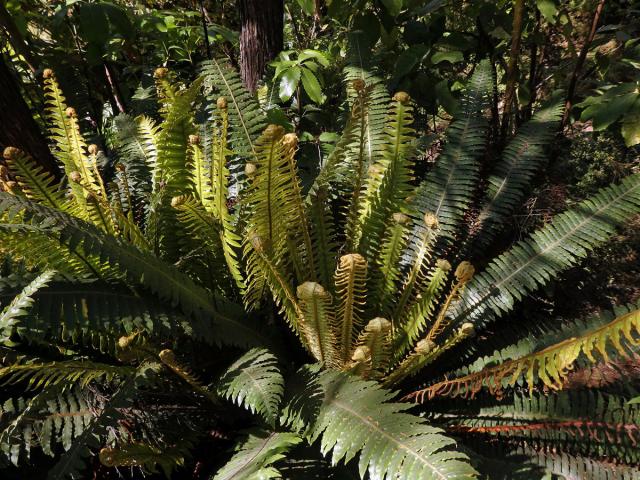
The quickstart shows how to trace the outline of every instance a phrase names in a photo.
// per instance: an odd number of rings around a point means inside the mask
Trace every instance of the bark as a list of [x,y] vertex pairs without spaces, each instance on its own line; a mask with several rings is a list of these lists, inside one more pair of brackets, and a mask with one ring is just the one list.
[[283,27],[284,7],[283,0],[240,0],[240,18],[241,22],[240,45],[240,56],[241,76],[244,84],[252,93],[256,90],[258,82],[264,73],[267,65],[283,49]]
[[536,8],[536,18],[531,47],[530,58],[529,80],[528,84],[530,96],[529,101],[523,113],[523,120],[528,120],[532,117],[533,107],[537,97],[537,78],[538,72],[537,68],[538,56],[538,51],[537,36],[540,30],[541,16],[540,10]]
[[511,122],[511,114],[515,98],[515,93],[518,76],[518,64],[520,49],[525,4],[524,0],[515,0],[513,10],[513,18],[511,39],[510,54],[506,72],[506,83],[502,124],[502,138],[505,139],[508,133]]
[[0,147],[3,151],[5,147],[11,146],[16,147],[30,154],[36,162],[59,179],[60,173],[57,164],[48,147],[47,141],[42,133],[22,95],[19,85],[12,72],[2,56],[0,54],[0,126]]
[[572,107],[576,88],[579,76],[585,62],[590,46],[594,39],[604,6],[606,0],[600,0],[596,8],[593,16],[589,33],[584,43],[580,52],[569,83],[565,105],[564,114],[561,127],[563,130],[569,119],[570,111]]

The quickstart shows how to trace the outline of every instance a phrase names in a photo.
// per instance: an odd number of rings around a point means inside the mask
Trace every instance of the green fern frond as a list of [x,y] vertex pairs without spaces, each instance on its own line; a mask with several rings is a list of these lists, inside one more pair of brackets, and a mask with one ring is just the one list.
[[[50,70],[46,70],[44,81],[46,104],[45,115],[48,122],[52,139],[55,145],[54,154],[62,163],[66,174],[70,179],[74,172],[78,172],[79,177],[90,193],[100,194],[95,175],[94,168],[87,155],[87,147],[85,141],[80,132],[76,113],[74,109],[66,105],[66,100],[59,86],[54,74]],[[85,201],[86,193],[78,182],[71,182],[71,188],[79,208],[86,208]]]
[[8,167],[18,183],[21,191],[28,198],[42,203],[53,208],[61,210],[66,210],[67,206],[63,193],[56,184],[55,180],[43,167],[38,165],[29,155],[19,150],[12,148],[6,148],[3,155]]
[[417,244],[424,230],[421,217],[426,212],[432,212],[438,220],[441,230],[442,242],[446,244],[451,242],[452,236],[470,205],[477,186],[480,166],[479,159],[483,153],[488,124],[483,115],[483,110],[488,107],[491,89],[493,84],[490,64],[486,60],[478,64],[471,78],[461,102],[461,106],[446,132],[447,142],[434,167],[417,189],[412,204],[414,215],[413,235]]
[[336,319],[330,295],[322,286],[314,282],[305,282],[297,287],[297,295],[302,313],[301,330],[303,339],[311,352],[318,361],[330,366],[334,366],[339,363],[340,354],[336,349],[338,343],[336,337],[337,330]]
[[8,339],[20,318],[25,316],[33,306],[34,302],[34,296],[38,291],[47,286],[52,280],[57,273],[54,271],[45,271],[33,280],[25,287],[22,290],[0,314],[0,340],[3,344],[7,338]]
[[282,400],[284,388],[284,380],[279,370],[277,358],[266,349],[252,349],[231,365],[219,380],[217,390],[220,395],[249,410],[262,416],[269,425],[274,426],[279,410],[279,405]]
[[256,153],[252,163],[247,163],[246,172],[252,180],[241,203],[246,212],[246,231],[251,233],[244,238],[244,251],[247,267],[247,292],[246,303],[250,306],[256,306],[262,295],[264,279],[260,264],[260,255],[252,245],[251,238],[260,238],[262,247],[273,264],[288,274],[287,267],[291,258],[286,254],[291,254],[288,241],[290,223],[296,223],[294,219],[295,191],[292,185],[293,180],[287,157],[287,149],[283,142],[284,128],[271,124],[257,140],[254,146]]
[[413,179],[413,157],[415,148],[412,111],[409,95],[404,92],[398,92],[393,98],[385,131],[385,143],[378,160],[369,167],[362,194],[362,199],[355,208],[349,210],[358,216],[347,220],[347,237],[354,243],[354,248],[368,259],[374,259],[384,235],[387,220],[396,212],[406,210],[406,200],[413,189],[411,183]]
[[336,322],[339,327],[339,337],[340,355],[342,362],[347,362],[351,356],[352,345],[358,331],[363,325],[362,316],[367,296],[366,284],[367,278],[367,262],[360,254],[349,254],[341,256],[335,275],[335,287],[337,299]]
[[545,159],[545,148],[551,141],[556,134],[558,124],[564,111],[564,102],[556,100],[550,102],[536,112],[531,120],[519,128],[516,136],[510,141],[489,177],[485,200],[478,217],[473,236],[474,246],[478,248],[487,247],[500,230],[503,223],[520,203],[531,180]]
[[282,478],[280,472],[271,465],[286,458],[286,453],[294,446],[303,441],[300,437],[292,433],[257,431],[248,434],[247,438],[237,446],[236,452],[229,462],[218,471],[213,480],[238,480],[271,479]]
[[368,473],[374,479],[394,478],[399,479],[449,479],[476,478],[476,473],[464,454],[452,450],[453,440],[443,435],[441,430],[428,425],[420,418],[406,413],[407,405],[389,402],[395,394],[381,388],[374,382],[360,380],[347,374],[333,371],[324,371],[305,380],[305,387],[293,396],[283,415],[283,422],[302,434],[311,444],[320,438],[320,450],[325,456],[332,452],[332,463],[336,464],[342,460],[348,462],[359,453],[358,469],[362,478]]
[[[87,256],[111,269],[115,268],[131,282],[143,286],[162,299],[177,307],[192,318],[194,336],[218,342],[232,341],[242,344],[255,340],[257,344],[261,343],[255,332],[233,314],[216,308],[209,293],[171,265],[116,238],[106,235],[90,224],[61,212],[37,205],[23,198],[0,192],[0,213],[11,211],[15,213],[24,212],[29,214],[29,224],[23,227],[29,231],[34,230],[55,238],[68,248],[79,249]],[[212,335],[210,322],[211,320],[225,331],[223,335]]]
[[228,105],[230,124],[234,127],[231,131],[231,142],[234,153],[242,159],[247,159],[257,154],[255,142],[267,125],[265,116],[261,111],[258,102],[245,88],[237,72],[224,60],[215,59],[203,64],[202,73],[207,81],[207,87],[215,91],[215,96],[209,98],[210,105],[214,105],[217,98],[221,95],[225,98]]
[[474,277],[451,316],[455,318],[464,317],[473,321],[479,329],[493,318],[511,310],[516,302],[526,294],[545,284],[558,273],[574,265],[591,250],[607,241],[618,227],[640,211],[640,174],[626,177],[620,184],[606,187],[566,212],[555,217],[552,222],[516,244],[488,265],[484,272]]
[[[355,373],[367,378],[379,378],[389,366],[389,360],[391,352],[391,322],[384,318],[376,317],[369,322],[361,333],[357,341],[357,346],[352,359],[360,364],[355,368]],[[364,361],[358,359],[364,353]]]
[[55,445],[61,444],[64,450],[68,450],[75,438],[81,435],[94,416],[94,411],[88,401],[85,394],[76,389],[61,393],[58,387],[41,392],[31,399],[10,399],[5,402],[1,409],[3,419],[8,421],[0,433],[0,449],[16,467],[24,460],[29,461],[32,449],[39,448],[48,456],[54,456]]
[[500,396],[506,387],[513,387],[516,383],[526,383],[531,393],[538,382],[553,390],[559,390],[563,388],[568,374],[572,369],[579,356],[583,355],[592,363],[596,363],[598,355],[606,362],[610,361],[608,350],[625,357],[640,344],[640,310],[636,309],[617,318],[605,325],[576,337],[572,337],[521,358],[513,359],[468,375],[437,383],[430,387],[412,394],[416,399],[432,398],[435,396],[460,395],[473,397],[485,386],[492,394]]

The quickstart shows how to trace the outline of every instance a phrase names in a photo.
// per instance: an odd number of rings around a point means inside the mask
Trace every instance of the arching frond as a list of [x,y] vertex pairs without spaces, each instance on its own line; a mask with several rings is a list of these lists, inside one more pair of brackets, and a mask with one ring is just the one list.
[[409,406],[390,402],[393,397],[392,393],[379,387],[376,383],[357,379],[347,374],[333,371],[326,371],[315,377],[307,373],[305,388],[295,395],[285,409],[283,420],[311,442],[320,439],[320,447],[323,454],[327,455],[332,451],[332,463],[347,462],[359,454],[358,467],[362,478],[368,472],[370,478],[380,480],[385,478],[410,479],[452,479],[475,478],[476,474],[465,455],[452,450],[455,441],[443,435],[441,430],[428,425],[421,418],[405,413]]
[[186,455],[185,450],[192,445],[184,444],[182,438],[180,441],[181,445],[169,447],[165,446],[157,446],[145,443],[136,442],[120,443],[112,447],[105,447],[100,450],[99,457],[101,463],[108,467],[137,467],[147,474],[152,474],[162,472],[166,478],[170,478],[174,470],[184,465]]
[[556,100],[550,102],[542,108],[537,111],[531,120],[519,128],[516,136],[510,141],[489,177],[485,200],[478,217],[474,240],[476,248],[486,247],[494,238],[507,218],[521,202],[531,180],[545,159],[545,148],[556,134],[558,124],[564,111],[564,102]]
[[471,281],[456,309],[454,317],[462,316],[472,320],[479,328],[493,318],[511,310],[516,302],[526,294],[545,284],[558,273],[574,265],[594,248],[608,240],[618,227],[640,211],[640,174],[626,177],[620,184],[606,187],[566,212],[555,217],[552,222],[516,244],[489,264],[485,270]]
[[256,431],[248,434],[247,438],[237,446],[236,452],[229,462],[221,468],[212,480],[233,480],[270,479],[281,478],[280,472],[272,465],[277,462],[286,458],[286,454],[292,447],[301,442],[301,438],[293,433],[285,433],[261,431]]
[[357,332],[363,325],[362,316],[367,296],[366,286],[367,274],[367,262],[360,254],[348,254],[341,257],[335,275],[335,288],[337,297],[336,318],[336,323],[339,327],[339,340],[340,354],[342,362],[346,362],[350,359],[353,342]]
[[429,399],[435,396],[460,395],[473,397],[485,386],[492,394],[501,395],[505,387],[512,387],[517,384],[526,384],[531,393],[538,382],[551,389],[556,390],[562,389],[569,373],[579,356],[583,355],[594,364],[598,356],[607,361],[611,360],[608,351],[626,357],[633,347],[640,345],[640,310],[635,309],[598,328],[584,333],[577,337],[572,337],[520,358],[509,360],[475,373],[437,383],[423,390],[413,393],[410,397],[422,401],[426,395]]
[[433,213],[439,222],[444,244],[451,243],[453,234],[471,203],[477,184],[480,166],[479,159],[484,151],[485,139],[489,124],[483,117],[483,110],[487,108],[493,83],[490,63],[484,60],[476,67],[461,101],[461,106],[447,130],[446,136],[447,142],[434,167],[417,189],[412,204],[414,215],[413,234],[416,240],[412,244],[417,244],[425,228],[422,222],[422,217],[426,211]]
[[252,349],[231,365],[222,376],[218,382],[218,390],[219,394],[230,400],[263,417],[267,423],[273,426],[277,418],[284,389],[284,380],[279,370],[278,362],[275,356],[265,349]]

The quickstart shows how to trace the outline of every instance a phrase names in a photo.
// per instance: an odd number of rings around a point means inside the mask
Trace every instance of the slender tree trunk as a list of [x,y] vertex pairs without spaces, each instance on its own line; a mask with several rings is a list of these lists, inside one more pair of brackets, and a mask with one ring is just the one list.
[[585,62],[590,46],[595,36],[598,25],[601,17],[605,2],[605,0],[600,0],[594,12],[589,33],[582,47],[575,65],[567,91],[564,114],[561,126],[562,130],[567,125],[569,118],[573,102],[578,79]]
[[533,110],[533,106],[536,100],[537,94],[537,80],[538,72],[537,68],[538,62],[538,44],[536,38],[540,30],[541,16],[540,10],[536,8],[536,21],[533,33],[530,55],[530,60],[529,79],[528,83],[529,89],[529,95],[530,95],[528,103],[523,114],[523,120],[528,120],[531,118]]
[[10,146],[16,147],[30,154],[37,163],[59,179],[60,173],[57,164],[48,147],[47,141],[33,117],[31,112],[23,97],[18,83],[2,55],[0,55],[0,126],[0,150]]
[[258,82],[264,73],[267,65],[283,48],[283,25],[284,7],[283,0],[240,0],[241,31],[240,36],[240,56],[241,76],[244,84],[252,93],[256,90]]
[[504,103],[501,134],[503,141],[508,134],[511,121],[511,115],[515,98],[515,93],[518,76],[518,64],[520,49],[525,4],[524,0],[514,0],[510,55],[506,73],[506,86],[504,98]]

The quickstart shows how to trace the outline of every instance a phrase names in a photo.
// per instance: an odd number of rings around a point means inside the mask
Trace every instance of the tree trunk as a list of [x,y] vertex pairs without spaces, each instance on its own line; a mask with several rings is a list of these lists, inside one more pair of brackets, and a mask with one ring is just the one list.
[[513,104],[515,100],[515,92],[518,76],[518,64],[522,31],[524,12],[525,7],[524,0],[515,0],[513,10],[513,18],[510,53],[506,74],[506,83],[502,124],[502,140],[506,139],[511,123],[511,115]]
[[568,122],[578,80],[580,72],[584,64],[591,44],[595,36],[596,32],[604,6],[606,0],[600,0],[596,7],[591,23],[590,31],[583,45],[581,50],[571,77],[567,92],[564,114],[561,124],[561,129],[564,129]]
[[0,54],[0,126],[0,151],[9,146],[16,147],[31,155],[36,162],[59,179],[60,173],[57,164],[48,147],[47,141],[33,117],[29,108],[23,98],[18,84],[4,58]]
[[240,0],[241,31],[240,36],[240,56],[241,76],[244,84],[252,93],[256,90],[258,82],[264,73],[268,62],[272,60],[283,49],[283,27],[284,7],[283,0]]

